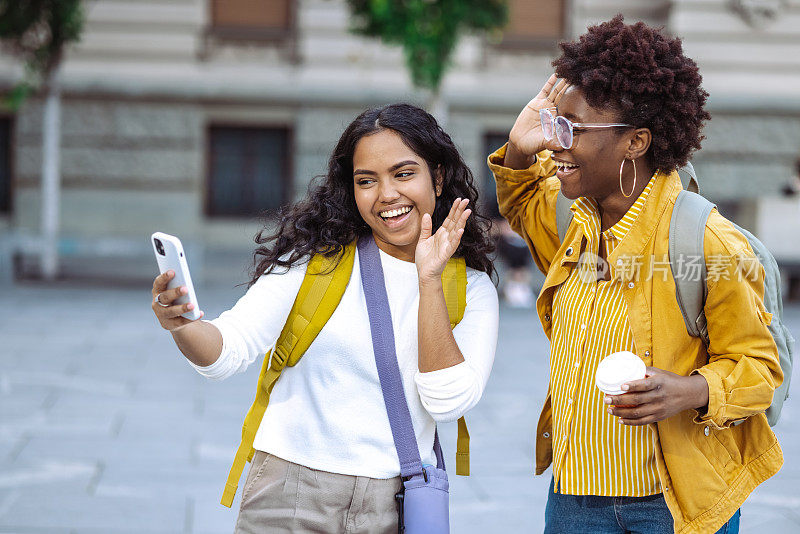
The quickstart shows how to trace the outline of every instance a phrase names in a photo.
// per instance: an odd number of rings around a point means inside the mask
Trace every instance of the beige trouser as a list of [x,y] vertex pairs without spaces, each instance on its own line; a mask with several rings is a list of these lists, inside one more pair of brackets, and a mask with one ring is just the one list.
[[400,478],[382,479],[345,475],[316,470],[284,460],[268,453],[256,451],[244,486],[241,506],[236,525],[235,534],[312,533],[337,534],[341,533],[394,534],[398,532],[398,509],[395,496],[401,487]]

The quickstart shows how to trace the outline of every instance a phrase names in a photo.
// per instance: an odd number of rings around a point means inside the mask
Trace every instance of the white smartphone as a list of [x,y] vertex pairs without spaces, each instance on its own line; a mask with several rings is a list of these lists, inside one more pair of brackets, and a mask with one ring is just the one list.
[[167,289],[172,289],[182,286],[186,286],[188,290],[187,294],[180,297],[174,301],[173,305],[192,303],[195,307],[181,316],[191,320],[196,320],[200,318],[200,310],[193,286],[186,257],[181,242],[177,237],[160,232],[152,233],[151,239],[160,273],[164,273],[171,269],[176,273],[168,284]]

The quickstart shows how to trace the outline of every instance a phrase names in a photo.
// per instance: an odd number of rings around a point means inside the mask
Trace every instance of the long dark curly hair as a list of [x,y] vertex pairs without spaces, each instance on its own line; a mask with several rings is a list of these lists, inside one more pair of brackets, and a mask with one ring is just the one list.
[[681,39],[667,36],[660,30],[639,22],[630,26],[624,23],[622,14],[608,21],[591,27],[576,41],[560,43],[562,55],[553,61],[556,74],[581,90],[589,104],[598,108],[610,107],[618,111],[620,122],[651,130],[652,142],[647,155],[654,167],[669,171],[686,164],[692,152],[701,147],[703,122],[711,118],[704,107],[708,94],[701,86],[702,78],[695,62],[683,54]]
[[364,111],[344,131],[329,159],[327,175],[312,181],[305,199],[280,210],[278,227],[268,223],[254,238],[258,246],[254,253],[253,269],[248,287],[253,285],[261,275],[270,273],[277,268],[287,268],[308,260],[312,255],[320,253],[329,257],[337,255],[356,238],[370,234],[371,230],[358,212],[354,196],[353,157],[357,143],[364,137],[383,130],[391,130],[397,133],[409,148],[426,161],[433,181],[438,172],[442,179],[441,195],[436,199],[432,220],[434,233],[442,224],[456,198],[467,198],[472,209],[455,256],[464,258],[467,266],[494,277],[495,271],[490,256],[495,247],[489,233],[491,222],[475,209],[478,202],[478,191],[473,182],[473,176],[450,137],[439,125],[433,116],[418,107],[407,104],[393,104]]

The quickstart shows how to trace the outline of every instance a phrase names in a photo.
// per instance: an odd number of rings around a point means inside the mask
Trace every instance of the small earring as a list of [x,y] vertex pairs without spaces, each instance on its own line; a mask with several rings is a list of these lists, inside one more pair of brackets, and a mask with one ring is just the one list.
[[622,175],[625,161],[628,159],[624,158],[620,166],[619,176],[619,180],[620,190],[622,194],[625,198],[631,197],[636,188],[637,174],[636,168],[635,159],[631,160],[633,164],[634,172],[634,179],[632,188],[630,194],[625,194],[623,187],[623,177]]

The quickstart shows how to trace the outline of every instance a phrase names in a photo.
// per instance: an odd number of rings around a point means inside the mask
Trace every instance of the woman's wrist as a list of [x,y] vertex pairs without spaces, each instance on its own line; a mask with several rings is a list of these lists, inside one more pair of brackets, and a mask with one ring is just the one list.
[[708,382],[707,384],[706,378],[699,374],[694,374],[685,378],[690,381],[692,394],[690,399],[692,399],[690,408],[703,412],[707,411],[709,399]]
[[191,332],[195,330],[195,332],[204,330],[203,322],[200,320],[194,320],[168,330],[174,337],[176,336],[180,337],[187,334],[191,336]]
[[442,287],[441,275],[419,275],[419,288],[421,293],[424,290],[430,291],[431,290],[442,290],[443,286]]
[[518,149],[514,143],[509,140],[506,150],[503,166],[512,169],[517,170],[526,169],[536,162],[537,154],[528,155]]
[[179,350],[193,363],[201,367],[206,367],[217,361],[222,351],[223,341],[221,333],[217,327],[209,322],[197,320],[172,330],[170,332]]

